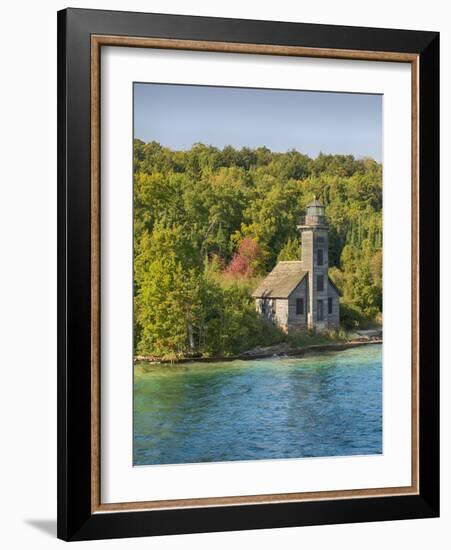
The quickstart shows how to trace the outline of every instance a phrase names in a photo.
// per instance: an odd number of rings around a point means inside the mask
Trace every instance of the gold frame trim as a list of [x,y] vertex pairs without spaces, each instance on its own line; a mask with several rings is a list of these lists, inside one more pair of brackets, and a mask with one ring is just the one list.
[[[419,56],[415,54],[318,48],[204,41],[100,35],[91,35],[91,42],[91,513],[98,513],[140,510],[160,510],[164,509],[294,502],[408,495],[419,495],[419,293],[419,138]],[[100,51],[102,46],[113,46],[270,55],[397,62],[411,63],[412,73],[412,137],[411,141],[412,155],[412,373],[412,477],[411,486],[346,490],[199,498],[137,502],[101,503],[100,492],[100,193]]]

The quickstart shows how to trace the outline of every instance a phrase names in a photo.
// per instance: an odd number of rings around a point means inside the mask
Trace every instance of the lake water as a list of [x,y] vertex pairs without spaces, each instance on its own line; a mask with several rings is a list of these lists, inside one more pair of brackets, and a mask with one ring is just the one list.
[[382,453],[382,345],[369,345],[345,351],[325,353],[298,358],[273,358],[256,360],[210,363],[194,363],[170,366],[136,365],[135,370],[134,395],[134,464],[138,465],[288,458],[376,454]]

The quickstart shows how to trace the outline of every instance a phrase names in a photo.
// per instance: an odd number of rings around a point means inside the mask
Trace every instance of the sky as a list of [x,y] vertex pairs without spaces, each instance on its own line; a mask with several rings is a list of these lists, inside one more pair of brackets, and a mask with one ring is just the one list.
[[265,146],[273,151],[282,152],[295,149],[314,158],[321,152],[328,154],[351,154],[358,158],[369,156],[380,162],[382,161],[382,96],[375,94],[321,92],[183,85],[134,83],[134,137],[146,142],[154,140],[174,150],[186,150],[198,142],[222,148],[228,144],[236,148]]

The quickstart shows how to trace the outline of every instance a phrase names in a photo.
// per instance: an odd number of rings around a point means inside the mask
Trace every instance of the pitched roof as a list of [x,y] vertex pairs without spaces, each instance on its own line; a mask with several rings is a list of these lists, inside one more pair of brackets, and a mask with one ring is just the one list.
[[328,280],[330,285],[334,288],[339,296],[342,296],[342,294],[338,287],[336,285],[330,277],[331,276],[328,276]]
[[253,292],[252,295],[255,298],[263,297],[280,298],[287,298],[304,278],[307,273],[302,267],[302,261],[281,261],[274,268]]

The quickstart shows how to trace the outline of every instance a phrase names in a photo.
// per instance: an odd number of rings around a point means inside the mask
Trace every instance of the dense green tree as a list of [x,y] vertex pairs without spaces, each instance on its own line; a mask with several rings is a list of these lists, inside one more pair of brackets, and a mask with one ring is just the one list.
[[203,315],[202,291],[203,293],[202,277],[193,247],[189,240],[184,237],[182,227],[165,228],[158,224],[150,234],[144,233],[139,252],[135,257],[135,307],[138,338],[137,349],[139,353],[148,353],[178,357],[188,350],[193,350],[197,347],[193,336],[199,329]]
[[296,238],[292,238],[290,237],[281,249],[277,257],[277,262],[282,261],[290,261],[301,260],[301,248],[299,240]]

